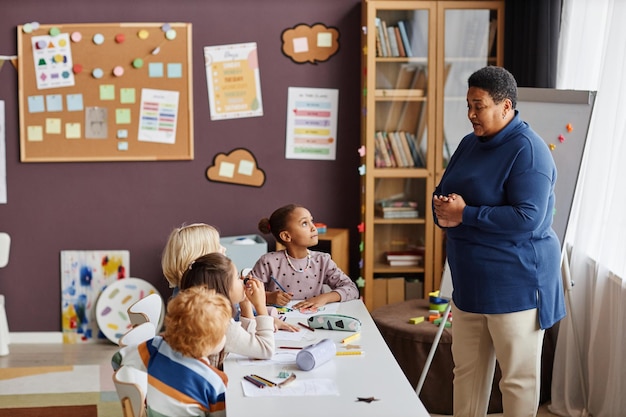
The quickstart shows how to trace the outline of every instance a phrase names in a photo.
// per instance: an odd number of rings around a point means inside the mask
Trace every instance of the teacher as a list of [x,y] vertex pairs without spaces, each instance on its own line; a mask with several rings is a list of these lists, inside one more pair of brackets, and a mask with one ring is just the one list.
[[465,136],[452,156],[433,197],[433,210],[436,224],[446,231],[446,248],[453,283],[452,312],[454,320],[452,348],[454,363],[454,417],[486,416],[496,358],[503,374],[500,383],[504,415],[508,417],[523,417],[536,416],[540,392],[541,356],[544,332],[565,316],[565,310],[560,269],[561,250],[558,238],[552,227],[555,200],[554,189],[557,176],[556,167],[547,145],[520,116],[516,109],[517,83],[511,73],[501,67],[487,66],[469,76],[467,96],[468,116],[474,131]]

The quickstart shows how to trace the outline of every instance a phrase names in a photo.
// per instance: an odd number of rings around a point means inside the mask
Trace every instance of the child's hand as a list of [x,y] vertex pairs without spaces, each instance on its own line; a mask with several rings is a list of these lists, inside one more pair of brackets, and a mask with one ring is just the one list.
[[266,304],[266,296],[264,288],[264,284],[260,281],[253,278],[251,278],[246,281],[245,287],[245,291],[247,299],[251,302],[255,309],[258,315],[268,315]]
[[295,304],[292,308],[297,309],[306,309],[311,308],[315,309],[321,307],[330,302],[337,302],[341,300],[340,295],[334,291],[330,291],[332,292],[322,294],[299,302]]
[[281,319],[274,317],[275,330],[282,330],[290,332],[298,332],[300,331],[300,327],[295,326],[286,322],[281,320]]
[[279,290],[267,293],[267,303],[272,305],[283,306],[287,305],[291,300],[294,294],[284,292]]

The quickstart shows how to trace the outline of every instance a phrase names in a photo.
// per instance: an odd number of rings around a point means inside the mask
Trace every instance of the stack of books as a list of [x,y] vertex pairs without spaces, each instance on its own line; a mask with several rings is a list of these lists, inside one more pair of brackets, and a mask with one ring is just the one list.
[[399,200],[383,200],[376,203],[375,208],[375,212],[376,216],[384,218],[419,218],[419,212],[417,208],[417,204],[415,201]]
[[385,257],[387,262],[390,266],[419,266],[423,261],[423,251],[415,250],[408,250],[404,251],[389,251],[385,253]]

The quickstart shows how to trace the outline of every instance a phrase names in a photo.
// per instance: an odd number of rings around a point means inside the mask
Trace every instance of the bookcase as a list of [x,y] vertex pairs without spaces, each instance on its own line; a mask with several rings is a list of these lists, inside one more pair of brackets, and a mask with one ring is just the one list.
[[[472,1],[362,0],[362,103],[361,142],[365,150],[362,157],[361,182],[361,275],[364,281],[363,296],[370,311],[385,299],[376,291],[398,289],[398,278],[404,278],[406,284],[419,281],[423,298],[438,288],[445,258],[444,235],[434,224],[431,208],[432,193],[460,139],[472,129],[467,117],[466,103],[467,79],[472,72],[486,65],[502,65],[504,41],[504,0]],[[398,300],[393,294],[387,294],[386,300]]]

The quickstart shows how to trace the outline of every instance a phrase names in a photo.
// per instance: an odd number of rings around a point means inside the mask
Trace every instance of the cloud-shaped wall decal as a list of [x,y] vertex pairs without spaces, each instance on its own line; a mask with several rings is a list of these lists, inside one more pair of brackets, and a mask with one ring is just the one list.
[[312,25],[301,24],[283,31],[281,37],[283,43],[282,48],[283,53],[297,63],[304,63],[308,62],[315,63],[327,60],[339,50],[339,33],[338,29],[332,27],[328,27],[320,23]]
[[232,150],[229,154],[220,153],[215,156],[212,167],[207,168],[206,175],[209,181],[230,183],[257,187],[261,187],[265,181],[265,175],[264,171],[258,168],[255,156],[249,150],[242,148]]

